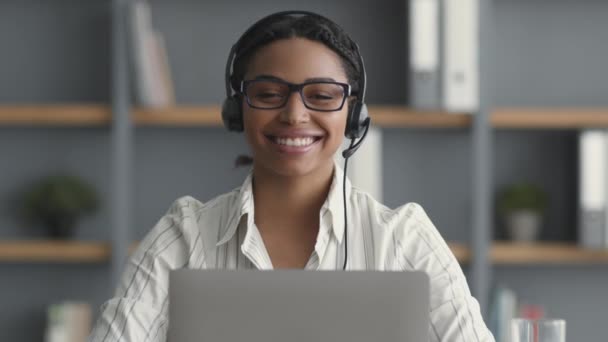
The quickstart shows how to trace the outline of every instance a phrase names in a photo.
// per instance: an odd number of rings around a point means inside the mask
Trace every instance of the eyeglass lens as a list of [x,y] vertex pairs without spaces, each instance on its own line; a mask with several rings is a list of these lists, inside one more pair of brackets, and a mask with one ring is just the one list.
[[[249,102],[253,107],[270,109],[282,107],[286,103],[290,93],[290,89],[289,85],[281,82],[271,81],[256,81],[248,84],[244,92],[248,98]],[[318,82],[320,83],[309,83],[304,85],[301,90],[302,98],[304,102],[309,108],[321,110],[338,110],[342,105],[344,100],[345,94],[343,86],[339,84]]]

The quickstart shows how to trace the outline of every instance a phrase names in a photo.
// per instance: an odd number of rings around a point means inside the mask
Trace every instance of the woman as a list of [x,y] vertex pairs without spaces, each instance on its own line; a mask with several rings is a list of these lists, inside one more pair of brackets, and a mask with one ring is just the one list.
[[[377,202],[367,194],[351,186],[333,159],[345,135],[352,137],[360,135],[359,129],[367,124],[363,102],[365,75],[357,47],[342,29],[327,19],[314,14],[282,14],[267,17],[248,30],[235,46],[228,63],[228,99],[223,109],[224,120],[231,129],[243,130],[252,153],[252,171],[240,188],[203,204],[190,196],[178,199],[147,236],[129,262],[115,297],[105,304],[90,341],[165,341],[167,325],[167,292],[169,270],[182,268],[263,269],[289,268],[335,270],[424,270],[431,278],[431,341],[494,341],[481,317],[477,301],[471,296],[464,276],[455,258],[421,207],[411,202],[393,210]],[[353,119],[353,108],[358,117],[354,128],[346,121]]]

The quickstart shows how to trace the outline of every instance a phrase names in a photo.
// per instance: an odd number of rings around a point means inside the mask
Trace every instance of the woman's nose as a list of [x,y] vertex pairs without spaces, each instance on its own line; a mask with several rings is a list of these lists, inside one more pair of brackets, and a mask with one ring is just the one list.
[[305,105],[299,92],[293,91],[289,96],[286,103],[281,112],[281,121],[291,124],[303,123],[308,121],[310,117],[309,114],[309,109]]

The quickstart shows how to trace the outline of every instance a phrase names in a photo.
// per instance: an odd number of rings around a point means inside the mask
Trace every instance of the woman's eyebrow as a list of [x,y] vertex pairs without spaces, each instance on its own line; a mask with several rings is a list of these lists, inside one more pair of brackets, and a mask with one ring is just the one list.
[[[328,77],[314,77],[316,78],[311,78],[305,79],[304,83],[305,82],[336,82],[334,78]],[[278,77],[272,75],[262,74],[263,75],[259,75],[254,78],[256,80],[273,80],[277,81],[286,82],[285,80]]]
[[306,82],[336,82],[335,79],[328,77],[318,77],[316,78],[309,78],[304,81]]
[[284,80],[278,77],[270,75],[262,74],[263,75],[259,75],[255,77],[254,76],[254,80],[272,80],[285,82]]

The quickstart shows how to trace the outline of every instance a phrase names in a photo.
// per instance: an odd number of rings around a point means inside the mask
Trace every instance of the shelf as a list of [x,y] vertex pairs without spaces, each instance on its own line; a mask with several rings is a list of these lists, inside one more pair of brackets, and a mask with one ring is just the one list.
[[195,126],[220,127],[223,125],[221,117],[221,110],[219,106],[181,106],[162,109],[134,109],[134,121],[136,125],[153,126]]
[[[471,116],[466,114],[454,114],[435,111],[431,112],[412,110],[402,106],[370,106],[369,111],[372,118],[372,122],[379,127],[401,127],[424,128],[464,128],[470,126],[471,122]],[[135,122],[139,125],[158,126],[223,126],[220,113],[221,109],[217,106],[180,106],[160,110],[138,109],[134,111]]]
[[604,128],[608,127],[608,108],[499,108],[492,112],[491,121],[492,126],[496,128],[519,129],[574,129],[600,127]]
[[[497,265],[581,265],[608,264],[608,249],[604,250],[592,250],[582,248],[575,244],[551,242],[547,242],[532,244],[519,244],[507,242],[495,242],[492,246],[490,252],[490,259],[492,264]],[[460,263],[465,264],[469,262],[472,258],[471,251],[466,245],[457,243],[449,243],[450,248]]]
[[111,250],[108,243],[98,242],[42,241],[0,241],[0,262],[30,262],[75,263],[98,263],[108,261],[110,257]]
[[582,248],[575,244],[559,243],[550,242],[533,244],[518,244],[502,242],[496,242],[493,247],[491,253],[492,262],[497,265],[527,265],[542,264],[546,265],[583,264],[608,264],[608,250],[592,250]]
[[[493,112],[490,120],[493,127],[501,129],[557,129],[608,128],[608,108],[499,108]],[[70,126],[107,126],[111,120],[110,106],[94,104],[52,105],[0,105],[0,125]],[[392,128],[466,128],[471,126],[472,115],[461,113],[449,113],[438,111],[423,111],[410,109],[404,106],[371,105],[369,109],[373,122],[377,127]],[[183,126],[222,127],[222,123],[219,106],[179,106],[159,110],[138,108],[133,111],[135,125],[148,126]]]
[[380,127],[391,128],[404,128],[408,127],[413,128],[466,128],[470,126],[472,121],[472,116],[468,114],[456,113],[449,113],[438,111],[423,111],[410,109],[402,106],[369,106],[370,115],[374,124]]
[[[558,265],[571,264],[575,265],[608,264],[608,250],[590,250],[581,248],[574,244],[558,243],[519,244],[505,242],[496,242],[492,247],[490,253],[491,262],[496,265]],[[0,245],[0,262],[48,262],[71,263],[98,263],[108,261],[111,253],[110,244],[103,242],[35,241],[2,241]],[[458,243],[448,243],[450,248],[460,263],[465,264],[471,261],[471,251],[466,245]],[[132,243],[128,253],[132,253],[137,246],[137,243]]]
[[454,255],[461,265],[469,262],[471,258],[471,255],[470,250],[466,245],[459,243],[457,243],[449,242],[448,245]]
[[108,125],[111,118],[111,112],[109,107],[105,105],[89,104],[78,104],[70,105],[59,104],[55,105],[0,105],[0,125],[19,125],[52,126],[93,126]]

